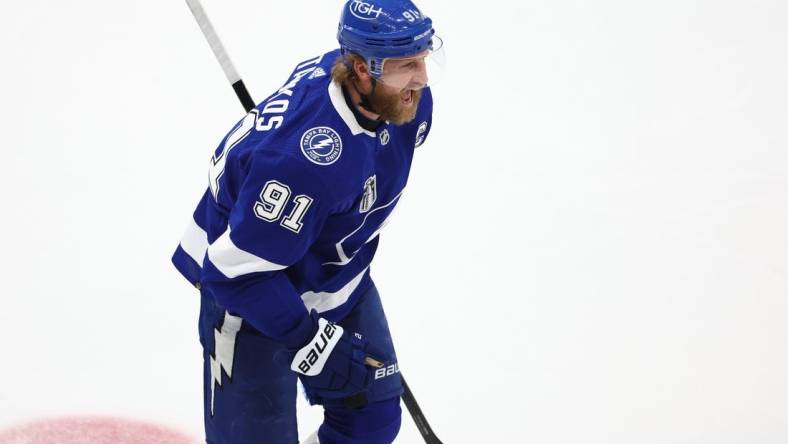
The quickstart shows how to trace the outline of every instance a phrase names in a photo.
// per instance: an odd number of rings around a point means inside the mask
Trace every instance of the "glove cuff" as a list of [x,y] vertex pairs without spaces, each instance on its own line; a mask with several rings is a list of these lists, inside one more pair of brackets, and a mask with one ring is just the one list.
[[280,342],[285,345],[287,349],[294,351],[301,348],[314,337],[317,332],[318,326],[318,317],[317,312],[313,310],[310,314],[303,317],[296,326],[285,335],[280,338]]

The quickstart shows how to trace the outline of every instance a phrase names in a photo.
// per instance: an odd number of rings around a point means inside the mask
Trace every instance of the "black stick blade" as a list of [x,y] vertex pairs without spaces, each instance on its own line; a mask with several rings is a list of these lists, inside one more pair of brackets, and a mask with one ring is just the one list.
[[426,419],[404,378],[401,376],[404,391],[402,398],[416,425],[419,431],[427,444],[442,444],[442,442],[435,434]]

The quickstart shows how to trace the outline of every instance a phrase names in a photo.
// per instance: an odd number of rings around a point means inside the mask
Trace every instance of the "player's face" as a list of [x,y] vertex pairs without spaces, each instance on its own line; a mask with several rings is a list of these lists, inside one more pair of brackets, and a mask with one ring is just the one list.
[[427,86],[428,79],[425,61],[426,53],[403,59],[390,59],[386,60],[380,82],[370,97],[370,101],[383,119],[398,125],[402,125],[411,121],[415,118],[422,92],[421,90]]

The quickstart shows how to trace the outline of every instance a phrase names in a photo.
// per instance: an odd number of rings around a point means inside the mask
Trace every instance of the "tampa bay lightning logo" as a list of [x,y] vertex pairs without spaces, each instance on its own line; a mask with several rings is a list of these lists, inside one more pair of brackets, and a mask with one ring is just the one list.
[[312,162],[319,165],[331,165],[340,157],[342,150],[342,141],[338,133],[330,127],[315,127],[304,133],[301,139],[301,149],[304,155]]

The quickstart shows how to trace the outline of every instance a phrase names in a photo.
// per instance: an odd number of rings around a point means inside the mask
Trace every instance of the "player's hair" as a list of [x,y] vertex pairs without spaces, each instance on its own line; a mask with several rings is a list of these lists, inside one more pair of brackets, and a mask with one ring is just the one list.
[[336,84],[341,85],[347,81],[356,78],[354,67],[355,62],[358,62],[366,64],[366,60],[360,55],[353,53],[349,53],[344,55],[340,55],[335,61],[331,71],[332,79]]

